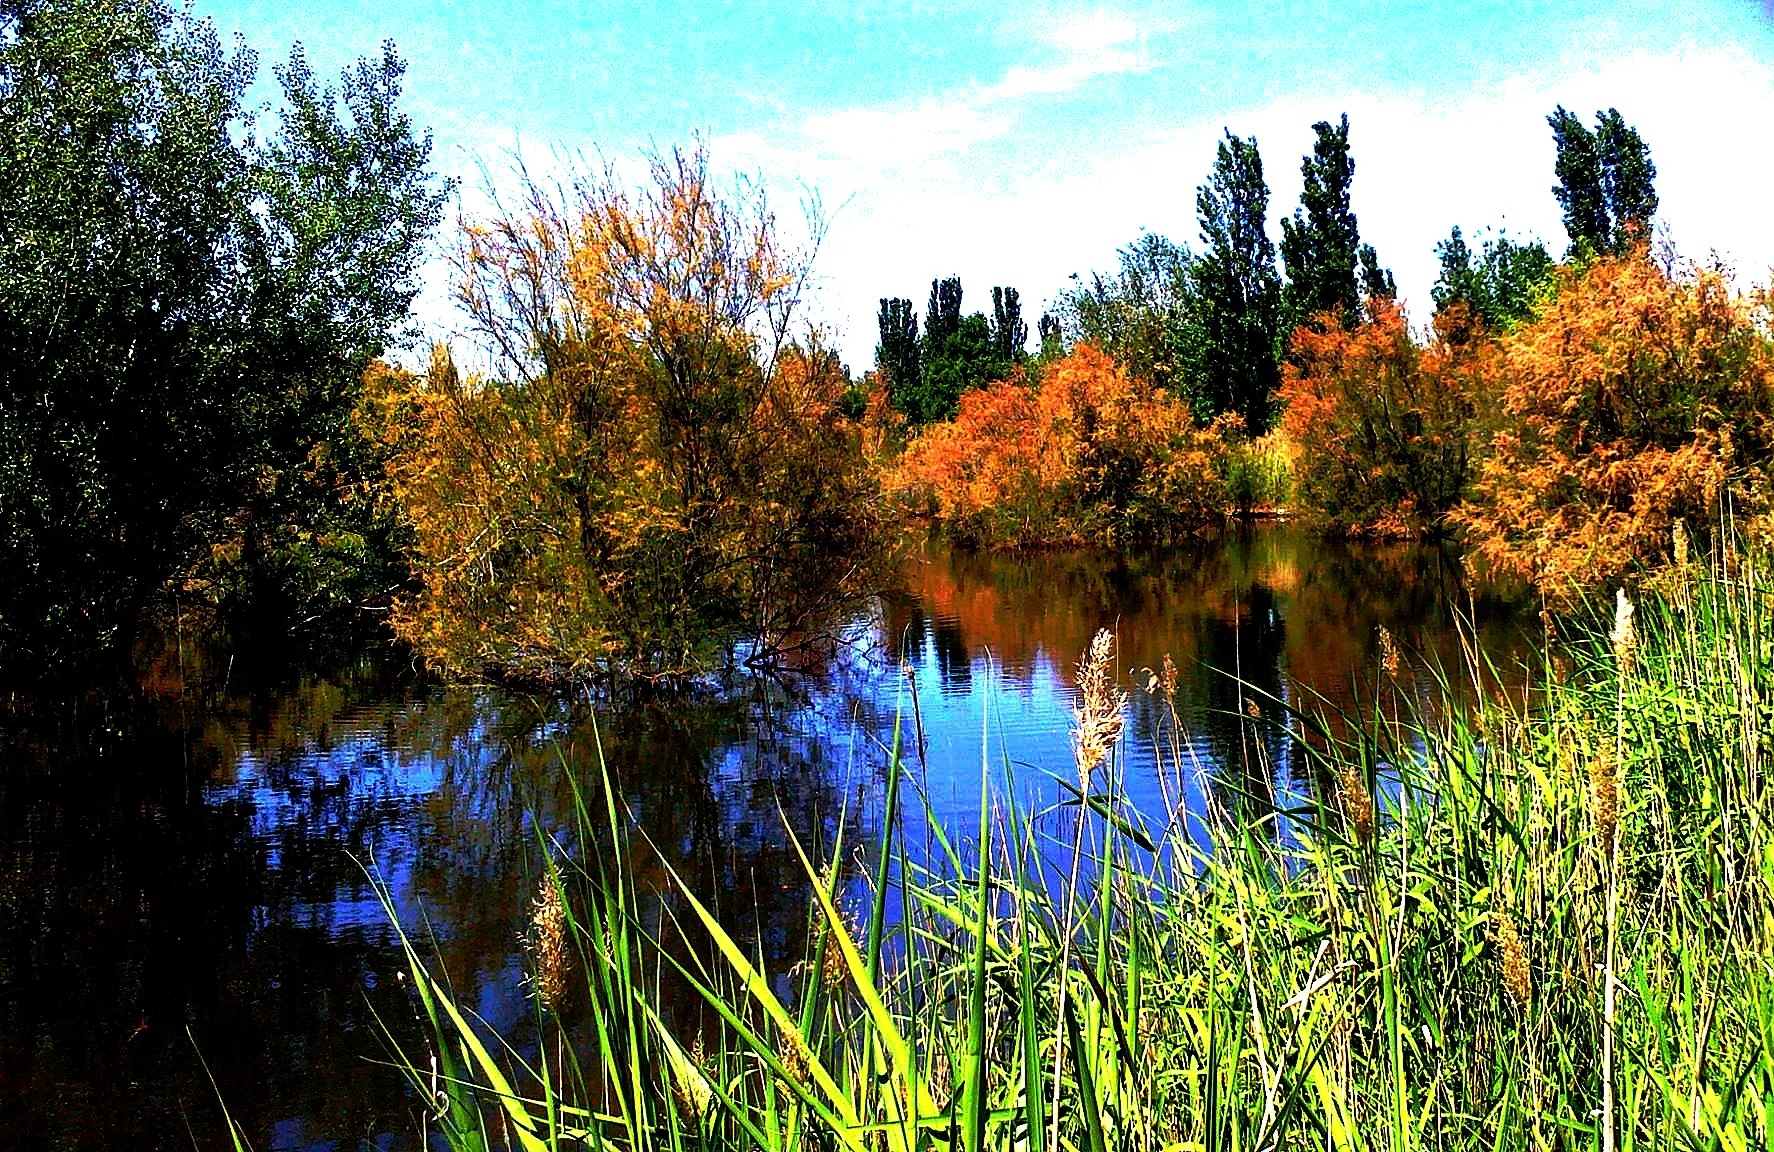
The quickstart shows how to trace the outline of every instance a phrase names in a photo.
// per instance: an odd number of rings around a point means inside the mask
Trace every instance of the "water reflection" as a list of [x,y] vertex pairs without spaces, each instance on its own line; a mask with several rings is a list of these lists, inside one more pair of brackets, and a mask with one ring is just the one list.
[[[895,713],[915,684],[927,755],[912,773],[934,817],[963,830],[977,818],[982,749],[999,787],[1033,811],[1062,798],[1053,776],[1072,776],[1068,729],[1075,663],[1099,626],[1117,630],[1119,671],[1131,687],[1171,656],[1179,667],[1178,717],[1194,771],[1179,777],[1156,753],[1169,708],[1139,690],[1131,694],[1123,766],[1129,799],[1144,810],[1267,802],[1277,788],[1302,788],[1284,732],[1248,716],[1252,697],[1216,668],[1237,672],[1266,699],[1347,701],[1374,676],[1382,623],[1419,662],[1461,663],[1454,611],[1473,612],[1481,645],[1508,660],[1520,638],[1505,608],[1461,586],[1457,568],[1433,550],[1326,545],[1274,527],[1157,555],[989,557],[928,550],[847,653],[801,678],[749,682],[707,699],[643,704],[595,715],[581,704],[422,684],[395,661],[361,661],[322,675],[261,679],[168,657],[133,697],[8,715],[0,737],[0,1128],[28,1147],[163,1147],[221,1146],[220,1112],[185,1030],[198,1042],[231,1109],[260,1148],[413,1147],[415,1104],[381,1058],[376,1017],[407,1038],[416,1027],[393,933],[363,867],[385,877],[403,927],[436,948],[450,981],[486,1019],[526,1049],[532,1015],[519,943],[535,888],[538,835],[577,853],[574,781],[598,810],[600,745],[623,805],[702,897],[778,972],[803,955],[805,884],[784,827],[819,851],[847,809],[852,843],[868,842]],[[916,852],[930,843],[923,804],[908,809],[907,844]],[[639,851],[632,861],[644,887],[665,887],[658,859]],[[667,993],[686,1033],[698,1022],[693,998]]]

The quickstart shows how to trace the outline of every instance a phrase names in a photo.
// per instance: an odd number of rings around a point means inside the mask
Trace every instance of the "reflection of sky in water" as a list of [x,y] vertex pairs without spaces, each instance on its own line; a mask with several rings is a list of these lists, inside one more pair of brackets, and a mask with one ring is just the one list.
[[[706,857],[690,871],[754,928],[773,968],[799,960],[804,877],[787,846],[784,817],[805,842],[830,838],[843,811],[848,843],[874,861],[885,756],[899,714],[908,773],[924,793],[904,796],[903,845],[915,857],[933,858],[931,817],[966,851],[978,828],[982,746],[999,811],[1011,800],[1023,816],[1041,812],[1050,868],[1070,844],[1073,808],[1056,809],[1076,775],[1070,739],[1074,662],[1096,626],[1119,628],[1118,678],[1130,694],[1117,766],[1123,797],[1157,832],[1179,800],[1191,837],[1199,842],[1210,797],[1232,806],[1240,793],[1285,804],[1308,789],[1275,726],[1243,718],[1241,696],[1215,668],[1237,668],[1262,690],[1292,701],[1297,688],[1334,695],[1372,664],[1375,626],[1387,622],[1419,650],[1448,649],[1452,628],[1434,564],[1388,554],[1313,552],[1276,533],[1130,568],[1062,557],[1013,560],[937,557],[908,595],[886,603],[860,645],[811,677],[785,685],[743,684],[724,700],[654,705],[596,718],[628,811],[678,864]],[[534,888],[534,833],[559,834],[571,848],[572,805],[557,760],[565,758],[588,784],[597,778],[589,714],[492,691],[355,685],[347,680],[289,705],[289,718],[213,741],[222,759],[200,793],[209,811],[240,814],[243,844],[269,878],[241,886],[253,980],[297,999],[335,997],[313,1010],[277,1018],[289,1028],[241,1041],[289,1049],[328,1092],[375,1094],[363,1084],[395,1074],[362,1063],[381,1054],[366,1027],[328,1039],[298,1031],[335,1018],[344,992],[389,996],[400,955],[376,891],[347,852],[387,883],[403,930],[429,955],[433,938],[459,993],[522,1051],[530,1012],[519,941]],[[324,1119],[313,1096],[273,1083],[239,1105],[260,1148],[303,1148],[395,1129],[344,1107]],[[1176,652],[1182,769],[1169,761],[1168,709],[1143,690],[1146,672]],[[926,756],[914,750],[914,715],[896,651],[903,642],[915,673]],[[586,794],[596,819],[603,800]]]

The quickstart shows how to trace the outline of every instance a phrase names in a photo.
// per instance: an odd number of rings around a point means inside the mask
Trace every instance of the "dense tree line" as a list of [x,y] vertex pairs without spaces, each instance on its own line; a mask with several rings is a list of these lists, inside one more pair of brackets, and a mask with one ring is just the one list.
[[283,103],[270,117],[254,117],[242,103],[258,67],[249,49],[224,46],[211,25],[155,0],[25,0],[0,7],[0,569],[0,659],[34,668],[71,663],[96,651],[127,652],[145,616],[176,582],[205,602],[302,619],[355,603],[400,578],[393,516],[378,498],[380,462],[350,424],[365,369],[406,326],[425,238],[439,219],[446,191],[429,173],[430,140],[398,109],[404,66],[391,45],[322,86],[298,46],[276,71]]
[[1028,334],[1016,288],[994,286],[992,315],[981,312],[962,314],[962,284],[958,276],[932,280],[922,335],[911,299],[881,298],[876,371],[885,378],[890,403],[914,426],[952,419],[962,394],[1008,376],[1025,357]]

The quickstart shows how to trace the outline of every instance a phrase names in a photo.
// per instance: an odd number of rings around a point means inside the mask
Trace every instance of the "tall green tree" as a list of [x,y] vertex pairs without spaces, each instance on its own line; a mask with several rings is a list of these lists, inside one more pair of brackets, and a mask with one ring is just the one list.
[[1556,147],[1555,174],[1559,183],[1551,190],[1561,205],[1572,251],[1622,254],[1648,237],[1659,201],[1654,188],[1656,170],[1643,139],[1614,108],[1598,113],[1596,129],[1592,132],[1578,117],[1560,106],[1548,117]]
[[1255,138],[1238,139],[1228,130],[1220,143],[1208,182],[1198,189],[1197,203],[1203,252],[1192,268],[1197,293],[1200,337],[1195,359],[1195,399],[1199,410],[1209,415],[1230,411],[1241,415],[1253,434],[1267,429],[1271,414],[1271,400],[1279,380],[1278,339],[1281,294],[1273,244],[1265,228],[1268,194]]
[[921,371],[918,317],[912,300],[901,298],[882,298],[879,303],[878,324],[879,340],[876,350],[876,368],[886,378],[889,402],[899,411],[904,413],[921,388]]
[[1349,125],[1346,113],[1335,126],[1324,120],[1314,124],[1315,141],[1312,154],[1303,158],[1301,203],[1290,218],[1282,218],[1281,256],[1288,279],[1281,295],[1284,333],[1320,314],[1329,313],[1346,325],[1355,322],[1360,301],[1357,275],[1362,247],[1356,218],[1349,203],[1354,164],[1349,152]]
[[994,352],[1006,368],[1020,361],[1026,354],[1028,330],[1021,313],[1019,294],[1014,287],[994,287],[992,291],[993,299],[993,313],[991,329]]
[[1634,244],[1648,239],[1658,205],[1654,186],[1656,171],[1647,146],[1637,131],[1626,123],[1618,110],[1611,108],[1598,115],[1596,141],[1601,163],[1603,195],[1608,208],[1615,253],[1622,254]]
[[267,124],[256,124],[241,106],[257,67],[251,51],[224,48],[212,26],[154,0],[15,0],[0,7],[0,552],[8,593],[0,599],[0,658],[64,664],[95,651],[127,651],[145,613],[174,577],[200,575],[213,595],[274,589],[306,609],[361,590],[354,582],[393,528],[374,502],[353,499],[380,471],[349,423],[366,367],[398,337],[415,293],[422,241],[440,218],[445,192],[428,173],[430,138],[417,135],[397,104],[404,68],[392,47],[345,72],[337,88],[318,87],[299,48],[278,72],[284,105]]
[[1093,274],[1088,284],[1081,284],[1062,295],[1056,320],[1071,342],[1088,342],[1108,353],[1136,376],[1178,393],[1188,393],[1196,294],[1191,273],[1195,258],[1188,248],[1149,232],[1119,251],[1119,269],[1115,275]]
[[1379,262],[1376,250],[1371,244],[1363,244],[1358,254],[1360,286],[1363,300],[1369,303],[1380,300],[1394,300],[1397,296],[1396,281],[1390,269],[1383,268]]
[[[956,413],[962,393],[1007,376],[1026,351],[1027,327],[1021,316],[1020,301],[1015,288],[994,288],[994,312],[990,318],[981,312],[962,314],[963,289],[958,276],[932,280],[921,341],[907,301],[883,301],[880,315],[882,342],[877,353],[877,363],[887,365],[892,380],[891,362],[881,358],[889,349],[888,330],[894,331],[893,354],[914,368],[901,368],[915,382],[895,387],[889,398],[914,426],[951,419]],[[916,349],[907,350],[905,340],[917,340]]]
[[1551,284],[1555,263],[1549,252],[1537,239],[1518,244],[1505,235],[1485,239],[1476,255],[1457,225],[1448,238],[1436,246],[1441,271],[1431,294],[1438,314],[1459,303],[1466,307],[1470,324],[1494,330],[1511,330],[1528,320]]

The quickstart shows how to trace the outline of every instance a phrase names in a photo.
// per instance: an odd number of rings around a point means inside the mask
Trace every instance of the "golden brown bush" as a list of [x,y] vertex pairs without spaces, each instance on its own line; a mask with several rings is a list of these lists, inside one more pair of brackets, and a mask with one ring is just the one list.
[[873,475],[859,447],[860,429],[838,411],[848,381],[835,356],[794,324],[807,261],[780,246],[771,214],[757,196],[725,200],[711,187],[705,156],[674,154],[654,161],[650,187],[634,198],[607,175],[556,195],[531,184],[524,210],[466,228],[460,299],[495,361],[495,375],[462,380],[443,349],[426,377],[381,387],[376,418],[392,451],[391,477],[412,527],[422,591],[396,603],[393,626],[436,666],[459,675],[495,674],[553,681],[615,671],[643,677],[692,675],[731,658],[773,653],[823,638],[876,587],[888,558]]
[[1474,395],[1491,349],[1483,342],[1454,339],[1464,328],[1463,308],[1445,310],[1428,345],[1418,344],[1395,301],[1375,300],[1368,320],[1347,330],[1333,317],[1323,317],[1324,327],[1300,326],[1293,338],[1293,362],[1286,366],[1279,399],[1284,407],[1283,426],[1300,450],[1294,488],[1303,520],[1338,534],[1404,539],[1439,534],[1464,492],[1468,476]]
[[1223,467],[1228,443],[1236,434],[1235,420],[1197,429],[1187,407],[1130,373],[1097,348],[1084,343],[1032,379],[1024,374],[963,395],[955,420],[926,427],[912,442],[885,480],[886,489],[905,505],[927,515],[960,540],[992,546],[1020,547],[1070,543],[1108,543],[1194,530],[1223,519],[1231,502]]
[[1754,516],[1766,509],[1773,355],[1760,302],[1734,291],[1719,271],[1707,269],[1672,277],[1641,254],[1560,270],[1556,294],[1536,319],[1501,340],[1492,404],[1495,415],[1468,504],[1456,514],[1477,557],[1492,570],[1530,580],[1556,598],[1617,581],[1636,564],[1657,561],[1667,549],[1677,519],[1698,530],[1718,523],[1726,500],[1738,516]]

